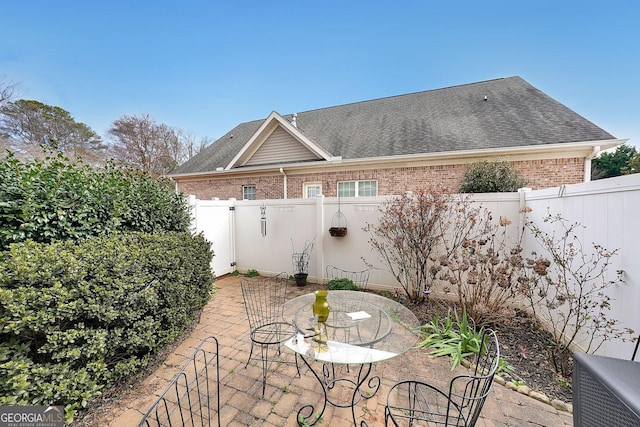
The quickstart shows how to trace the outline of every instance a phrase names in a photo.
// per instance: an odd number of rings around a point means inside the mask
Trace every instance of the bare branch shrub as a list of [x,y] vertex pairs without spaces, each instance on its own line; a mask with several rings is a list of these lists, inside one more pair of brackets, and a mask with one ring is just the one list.
[[[478,229],[486,233],[473,240],[464,240],[461,245],[448,251],[448,255],[439,256],[432,267],[436,278],[453,288],[460,307],[466,309],[467,314],[480,326],[490,326],[503,321],[518,295],[519,282],[524,270],[520,232],[516,238],[510,238],[506,230],[511,223],[507,217],[501,217],[498,223],[493,221],[489,212],[481,208],[475,217]],[[444,290],[450,290],[447,285]]]
[[596,352],[604,342],[614,339],[624,339],[634,331],[618,328],[619,321],[608,317],[611,299],[606,292],[609,287],[623,282],[619,276],[616,280],[609,280],[608,270],[612,259],[619,250],[608,250],[594,242],[591,247],[585,248],[576,235],[576,230],[584,226],[578,223],[572,223],[559,215],[548,214],[543,221],[553,226],[554,231],[548,232],[533,222],[527,220],[526,225],[543,249],[544,255],[533,252],[526,262],[529,271],[527,277],[522,279],[521,290],[527,299],[532,311],[550,322],[554,342],[547,343],[550,358],[557,372],[567,374],[569,369],[567,362],[573,344],[580,344],[588,354]]
[[378,224],[367,224],[363,229],[371,234],[369,242],[383,263],[402,287],[409,298],[415,301],[421,300],[428,293],[437,271],[433,269],[434,261],[442,255],[447,258],[452,251],[456,250],[466,241],[470,241],[486,233],[482,228],[486,223],[477,219],[484,210],[473,203],[468,195],[454,195],[446,193],[435,186],[425,189],[395,197],[383,203],[380,208],[381,216]]

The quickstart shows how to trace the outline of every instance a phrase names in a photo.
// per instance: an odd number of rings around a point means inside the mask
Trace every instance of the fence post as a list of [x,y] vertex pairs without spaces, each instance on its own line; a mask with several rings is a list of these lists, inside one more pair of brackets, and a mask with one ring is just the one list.
[[519,233],[522,233],[524,229],[526,217],[526,193],[530,192],[533,190],[527,187],[516,189],[519,194]]

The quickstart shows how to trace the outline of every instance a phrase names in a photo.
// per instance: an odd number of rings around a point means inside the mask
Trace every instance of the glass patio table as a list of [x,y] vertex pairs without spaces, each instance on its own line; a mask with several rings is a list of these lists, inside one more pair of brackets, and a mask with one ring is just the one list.
[[[312,307],[315,297],[314,293],[299,296],[285,303],[284,310],[285,319],[290,319],[297,329],[297,333],[285,343],[286,347],[295,352],[303,361],[321,385],[324,395],[324,401],[318,412],[313,404],[306,404],[299,409],[297,419],[299,425],[314,425],[322,416],[328,403],[336,407],[351,408],[354,425],[357,425],[355,411],[355,407],[361,399],[368,399],[376,394],[380,385],[380,379],[378,375],[370,376],[373,363],[390,359],[401,355],[417,343],[418,337],[416,330],[418,323],[416,316],[402,304],[374,293],[359,291],[337,291],[329,291],[327,299],[330,305],[330,312],[325,324],[319,324],[313,314]],[[343,371],[347,377],[336,377],[336,370]],[[350,365],[357,365],[355,372],[351,372]],[[318,366],[314,362],[321,362],[322,370]],[[345,395],[350,395],[350,400],[345,399]]]

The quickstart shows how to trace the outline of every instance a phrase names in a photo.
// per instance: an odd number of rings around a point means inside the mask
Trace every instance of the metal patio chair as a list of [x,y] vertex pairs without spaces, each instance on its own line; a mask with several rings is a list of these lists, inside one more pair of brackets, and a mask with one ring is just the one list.
[[[294,335],[296,331],[295,327],[284,319],[283,313],[288,285],[285,272],[273,277],[250,279],[241,279],[241,285],[245,308],[247,313],[250,329],[251,351],[245,367],[246,368],[252,360],[259,360],[261,364],[263,373],[262,384],[262,396],[265,392],[267,374],[271,365],[280,354],[283,343]],[[260,356],[254,356],[254,346],[260,346]],[[299,373],[296,355],[295,363]],[[269,352],[272,346],[274,351]]]
[[326,272],[327,280],[330,281],[336,279],[347,279],[354,283],[357,287],[364,291],[367,287],[369,278],[370,270],[368,269],[360,271],[352,271],[346,270],[336,267],[332,265],[326,265]]
[[636,343],[631,359],[631,361],[635,361],[638,351],[640,344],[640,337],[639,335],[636,339]]
[[485,330],[483,336],[484,348],[476,357],[473,373],[455,376],[450,382],[448,391],[441,390],[436,387],[425,382],[413,380],[402,381],[394,385],[388,393],[385,409],[385,426],[390,424],[396,426],[443,426],[471,427],[475,425],[485,401],[491,389],[499,360],[499,346],[495,332],[491,330]]
[[211,336],[204,339],[160,396],[147,412],[139,423],[139,427],[170,426],[209,426],[221,426],[220,418],[219,363],[218,341],[215,337]]

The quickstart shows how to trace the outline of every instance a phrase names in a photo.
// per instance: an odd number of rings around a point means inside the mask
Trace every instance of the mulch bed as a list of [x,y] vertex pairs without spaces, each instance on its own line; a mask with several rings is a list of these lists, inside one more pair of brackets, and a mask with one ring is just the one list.
[[[500,356],[505,360],[515,369],[510,375],[500,374],[506,379],[515,383],[520,382],[534,390],[543,393],[551,399],[558,399],[568,403],[572,401],[571,377],[564,377],[556,372],[545,350],[545,343],[551,341],[551,336],[540,324],[537,320],[520,310],[514,310],[513,316],[505,317],[504,321],[499,324],[490,326],[496,331],[500,346]],[[431,295],[420,304],[415,304],[405,300],[404,304],[413,311],[421,324],[429,323],[438,312],[441,320],[451,310],[459,308],[455,301]],[[571,373],[572,360],[566,362]]]

